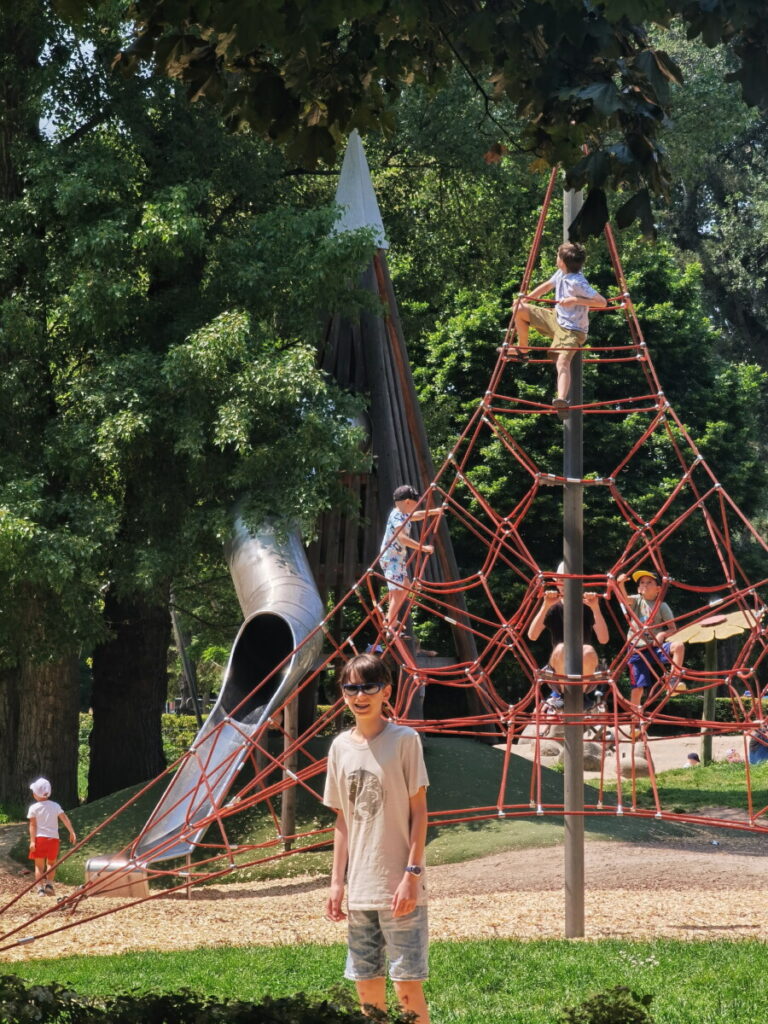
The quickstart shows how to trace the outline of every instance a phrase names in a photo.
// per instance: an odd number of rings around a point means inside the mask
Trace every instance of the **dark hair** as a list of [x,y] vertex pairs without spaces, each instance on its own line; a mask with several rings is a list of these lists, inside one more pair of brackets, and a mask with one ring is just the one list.
[[383,685],[392,685],[391,676],[387,665],[378,657],[369,653],[364,653],[351,658],[343,667],[339,680],[340,687],[352,682],[369,683],[379,683]]
[[582,268],[586,259],[586,251],[582,245],[578,243],[567,242],[560,245],[558,249],[558,256],[562,259],[569,273],[578,273]]
[[413,486],[406,484],[396,488],[393,494],[393,501],[396,502],[406,500],[418,501],[419,495]]

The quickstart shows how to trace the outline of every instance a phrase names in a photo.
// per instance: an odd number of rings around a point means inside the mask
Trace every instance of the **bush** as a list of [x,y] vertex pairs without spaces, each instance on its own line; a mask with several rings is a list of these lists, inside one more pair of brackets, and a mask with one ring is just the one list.
[[364,1016],[356,1006],[350,1005],[349,996],[344,992],[321,1002],[310,1002],[304,994],[276,999],[267,998],[258,1004],[240,1001],[206,999],[186,990],[165,994],[128,994],[101,1001],[84,998],[56,983],[48,985],[29,985],[16,975],[0,976],[0,1024],[46,1024],[64,1020],[69,1024],[369,1024],[373,1020],[395,1024],[407,1024],[413,1015],[388,1015]]
[[161,724],[164,753],[168,764],[172,764],[190,748],[198,732],[197,718],[193,715],[162,714]]
[[592,997],[575,1007],[564,1011],[561,1018],[562,1024],[652,1024],[652,1018],[647,1009],[653,997],[649,995],[641,996],[624,986],[618,986],[605,992]]
[[[688,719],[700,720],[703,713],[703,695],[696,693],[683,693],[674,696],[666,706],[664,712]],[[737,722],[741,720],[736,714],[738,708],[731,699],[718,697],[715,701],[715,721],[722,723]],[[750,713],[752,709],[752,700],[744,697],[743,701],[746,714]],[[764,710],[768,710],[768,702],[763,701]]]

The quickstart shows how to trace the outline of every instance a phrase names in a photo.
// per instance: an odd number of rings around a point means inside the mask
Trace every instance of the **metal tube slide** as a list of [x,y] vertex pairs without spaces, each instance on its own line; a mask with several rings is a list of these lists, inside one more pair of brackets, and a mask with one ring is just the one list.
[[[203,830],[198,824],[222,804],[252,739],[265,727],[270,717],[317,662],[322,646],[322,633],[303,643],[324,617],[324,609],[297,530],[280,540],[268,523],[252,534],[238,517],[226,554],[244,620],[233,644],[219,697],[209,716],[131,850],[131,858],[146,864],[187,855],[200,840]],[[288,658],[280,672],[273,670]]]

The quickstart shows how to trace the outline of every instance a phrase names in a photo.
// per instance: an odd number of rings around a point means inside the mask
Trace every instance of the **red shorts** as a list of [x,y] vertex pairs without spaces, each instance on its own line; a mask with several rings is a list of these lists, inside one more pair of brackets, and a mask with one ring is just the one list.
[[44,837],[38,836],[35,841],[35,846],[30,850],[29,859],[36,860],[46,860],[52,863],[56,861],[58,857],[60,842],[59,838]]

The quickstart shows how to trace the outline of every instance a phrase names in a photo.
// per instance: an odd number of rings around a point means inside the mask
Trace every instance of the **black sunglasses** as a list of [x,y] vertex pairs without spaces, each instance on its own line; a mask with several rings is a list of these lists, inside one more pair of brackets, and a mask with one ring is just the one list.
[[387,684],[381,683],[363,683],[361,684],[345,684],[341,687],[345,695],[353,696],[357,693],[361,693],[370,696],[377,694]]

